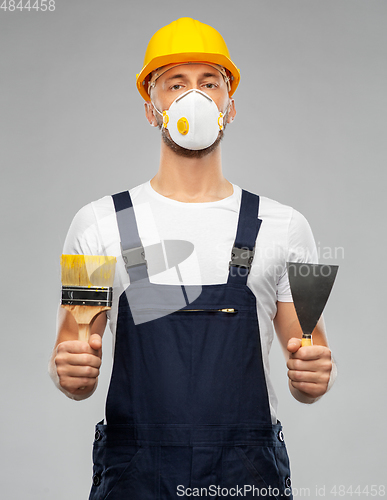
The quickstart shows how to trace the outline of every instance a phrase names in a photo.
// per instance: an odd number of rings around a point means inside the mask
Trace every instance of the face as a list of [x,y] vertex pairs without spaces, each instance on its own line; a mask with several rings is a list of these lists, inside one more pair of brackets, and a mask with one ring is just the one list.
[[[234,100],[229,98],[227,85],[219,71],[209,65],[203,64],[184,64],[173,68],[167,71],[156,80],[156,85],[151,91],[151,99],[159,111],[167,110],[177,97],[187,91],[193,89],[198,89],[208,94],[215,103],[220,111],[225,114],[224,124],[229,123],[234,119],[236,113],[234,104]],[[146,104],[146,113],[148,121],[154,126],[161,128],[164,142],[176,153],[182,156],[199,158],[209,153],[218,147],[220,141],[223,135],[223,131],[219,131],[219,136],[215,143],[205,149],[196,151],[186,149],[174,143],[171,138],[167,129],[162,128],[162,118],[154,109],[152,104],[149,100]]]

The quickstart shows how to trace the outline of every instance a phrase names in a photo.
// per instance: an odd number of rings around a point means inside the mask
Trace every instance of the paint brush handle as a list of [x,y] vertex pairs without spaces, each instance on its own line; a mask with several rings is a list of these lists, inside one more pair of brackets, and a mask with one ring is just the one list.
[[90,325],[88,324],[78,324],[78,340],[83,341],[88,341],[90,336]]
[[78,339],[84,341],[88,341],[90,334],[90,328],[96,317],[102,312],[112,308],[108,306],[90,306],[72,305],[68,305],[62,304],[61,308],[62,307],[70,311],[74,317],[78,325]]

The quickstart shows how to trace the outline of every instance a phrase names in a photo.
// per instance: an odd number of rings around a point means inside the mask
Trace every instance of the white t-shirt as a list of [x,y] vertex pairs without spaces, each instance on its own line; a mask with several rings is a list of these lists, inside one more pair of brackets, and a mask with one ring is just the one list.
[[[231,252],[236,234],[241,196],[241,188],[233,184],[234,191],[232,195],[219,201],[200,203],[186,203],[170,199],[156,192],[149,181],[130,190],[139,233],[148,263],[149,278],[152,283],[180,285],[202,285],[227,283]],[[274,333],[272,321],[276,313],[276,301],[287,302],[292,301],[286,269],[286,261],[317,263],[317,252],[310,226],[304,217],[294,209],[267,198],[260,197],[259,217],[262,221],[256,244],[255,254],[247,284],[256,296],[264,365],[268,390],[272,421],[276,423],[277,400],[269,376],[269,353]],[[121,254],[120,239],[112,197],[107,196],[85,206],[75,215],[66,238],[63,254],[106,255],[118,257],[113,290],[113,306],[108,315],[114,342],[116,326],[119,296],[130,283]],[[147,247],[161,243],[164,250],[166,240],[182,240],[192,243],[192,253],[175,267],[168,266],[168,254],[165,259],[166,270],[156,273],[152,272],[152,261],[147,254]]]

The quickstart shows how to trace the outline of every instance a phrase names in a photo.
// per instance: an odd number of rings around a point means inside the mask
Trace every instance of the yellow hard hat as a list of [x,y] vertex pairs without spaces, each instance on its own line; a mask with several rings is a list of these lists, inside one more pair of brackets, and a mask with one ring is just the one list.
[[152,37],[147,48],[142,69],[140,73],[136,75],[137,88],[144,99],[149,101],[148,86],[148,79],[151,72],[161,67],[172,64],[194,62],[210,63],[224,67],[230,74],[229,96],[234,93],[239,83],[240,77],[239,70],[232,61],[225,42],[219,32],[210,26],[193,19],[186,17],[177,20],[157,31]]

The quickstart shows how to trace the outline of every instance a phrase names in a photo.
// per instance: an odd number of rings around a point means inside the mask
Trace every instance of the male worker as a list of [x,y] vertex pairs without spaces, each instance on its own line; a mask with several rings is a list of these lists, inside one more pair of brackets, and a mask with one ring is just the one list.
[[[301,332],[292,301],[285,262],[315,260],[316,249],[308,223],[296,210],[243,190],[225,179],[222,173],[220,141],[227,125],[235,119],[236,111],[233,98],[240,76],[218,31],[191,18],[182,18],[159,30],[149,42],[142,71],[137,76],[137,87],[145,102],[146,117],[151,125],[162,130],[160,169],[150,181],[112,197],[108,196],[82,208],[74,218],[65,243],[64,254],[115,255],[117,260],[113,307],[109,313],[110,326],[115,338],[114,366],[107,400],[105,421],[97,424],[94,447],[94,473],[90,499],[172,499],[186,496],[249,497],[266,496],[291,498],[290,473],[282,429],[276,415],[276,399],[269,379],[268,356],[273,336],[273,324],[286,354],[290,389],[295,399],[308,404],[320,398],[332,383],[332,361],[321,319],[313,332],[314,346],[301,347]],[[102,337],[108,316],[102,312],[93,324],[89,343],[78,341],[77,326],[70,313],[60,307],[57,339],[51,363],[51,373],[59,388],[72,399],[86,399],[96,390],[101,360]]]

